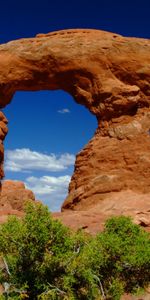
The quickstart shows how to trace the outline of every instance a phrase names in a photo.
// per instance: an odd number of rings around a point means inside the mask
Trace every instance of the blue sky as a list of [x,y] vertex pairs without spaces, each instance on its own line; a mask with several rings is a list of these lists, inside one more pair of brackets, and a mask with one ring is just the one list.
[[59,210],[62,202],[65,198],[70,180],[74,167],[75,155],[80,151],[93,135],[97,125],[96,118],[84,107],[76,103],[70,95],[62,91],[43,91],[39,92],[20,92],[16,93],[11,104],[3,110],[9,122],[9,132],[5,141],[5,179],[22,180],[28,188],[32,189],[36,195],[37,199],[43,200],[45,204],[49,206],[51,210]]
[[[67,190],[70,179],[73,172],[75,156],[91,138],[96,128],[97,123],[95,117],[90,114],[85,108],[75,102],[70,95],[62,91],[44,91],[40,92],[18,92],[14,97],[12,103],[5,108],[4,111],[9,121],[9,132],[5,142],[5,169],[6,179],[12,179],[24,181],[27,187],[31,188],[36,193],[36,197],[41,200],[49,206],[51,210],[59,210],[62,202],[67,194]],[[46,33],[55,30],[70,28],[95,28],[115,32],[123,35],[150,38],[150,4],[149,0],[138,1],[125,1],[95,0],[91,1],[85,0],[52,1],[48,0],[39,1],[31,0],[22,1],[16,0],[9,0],[1,2],[0,19],[0,43],[4,43],[11,40],[23,37],[31,37],[38,33]]]

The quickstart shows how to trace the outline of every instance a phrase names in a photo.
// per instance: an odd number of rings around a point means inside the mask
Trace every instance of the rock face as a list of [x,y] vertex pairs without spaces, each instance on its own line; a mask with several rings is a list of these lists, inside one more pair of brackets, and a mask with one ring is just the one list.
[[26,189],[24,183],[17,181],[16,181],[7,180],[2,183],[1,195],[0,200],[0,212],[13,210],[22,211],[23,211],[24,202],[28,200],[35,201],[35,197],[32,191]]
[[80,210],[66,210],[60,213],[54,213],[53,216],[59,219],[67,226],[68,226],[74,230],[83,229],[88,233],[95,234],[103,230],[105,222],[109,218],[113,216],[118,216],[122,215],[126,216],[130,216],[135,223],[140,225],[146,230],[150,232],[150,193],[145,194],[141,193],[137,193],[130,190],[125,191],[110,193],[105,200],[99,201],[89,209],[86,209],[86,206]]
[[[82,104],[94,114],[98,121],[98,127],[93,138],[77,156],[75,164],[75,170],[69,188],[69,194],[63,205],[62,209],[87,210],[114,193],[129,190],[140,194],[150,193],[150,108],[150,39],[126,38],[119,35],[97,30],[65,30],[46,34],[40,34],[33,38],[16,40],[0,46],[0,108],[5,107],[11,100],[15,92],[19,90],[48,90],[61,89],[66,91],[72,95],[77,103]],[[3,153],[3,147],[1,153],[1,178],[3,175],[2,169]]]
[[[122,118],[114,119],[108,127],[106,136],[102,136],[101,129],[99,129],[93,138],[83,150],[77,155],[74,174],[69,187],[69,194],[62,207],[64,209],[68,208],[77,210],[88,209],[99,201],[109,197],[110,193],[118,192],[129,189],[135,192],[143,193],[150,193],[150,136],[149,132],[150,122],[150,113],[147,109],[143,110],[133,117],[135,118],[127,116]],[[122,123],[122,119],[126,120],[126,123]]]
[[4,150],[3,141],[8,131],[7,124],[8,122],[3,113],[0,110],[0,179],[3,178],[4,174],[3,169],[4,153]]
[[35,201],[35,197],[32,191],[26,189],[24,183],[18,181],[6,180],[2,182],[0,200],[0,223],[5,223],[3,222],[7,221],[9,215],[14,215],[20,217],[24,216],[23,215],[23,211],[24,205],[27,200],[34,201]]

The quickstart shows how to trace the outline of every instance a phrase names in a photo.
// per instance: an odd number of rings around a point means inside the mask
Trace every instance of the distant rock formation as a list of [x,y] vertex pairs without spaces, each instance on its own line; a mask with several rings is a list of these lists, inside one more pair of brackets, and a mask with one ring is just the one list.
[[35,197],[32,191],[26,189],[24,183],[18,181],[6,180],[7,181],[3,181],[1,190],[0,203],[0,222],[5,218],[4,216],[11,214],[19,215],[20,217],[20,212],[23,212],[24,205],[27,200],[34,201],[35,201]]
[[[128,38],[112,33],[96,30],[86,30],[66,30],[38,35],[34,38],[16,40],[0,46],[0,104],[1,108],[5,107],[11,100],[16,91],[27,90],[48,90],[61,89],[66,91],[72,95],[77,103],[84,105],[98,119],[98,127],[93,138],[77,156],[75,164],[75,170],[69,188],[69,194],[63,205],[62,210],[88,210],[95,205],[99,204],[103,205],[103,200],[108,199],[111,195],[129,190],[133,192],[145,195],[150,193],[150,78],[150,39]],[[1,147],[1,167],[0,176],[3,176],[2,166],[3,156],[3,147]]]

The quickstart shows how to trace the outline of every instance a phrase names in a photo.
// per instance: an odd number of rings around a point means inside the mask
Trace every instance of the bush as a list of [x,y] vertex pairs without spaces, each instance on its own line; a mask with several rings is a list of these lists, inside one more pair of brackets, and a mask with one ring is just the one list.
[[[119,300],[123,292],[134,293],[140,289],[146,287],[150,281],[150,243],[149,234],[145,232],[138,226],[133,224],[130,218],[122,217],[112,218],[106,222],[104,232],[100,233],[95,237],[87,236],[81,231],[74,234],[57,220],[53,220],[48,208],[40,204],[28,203],[25,212],[25,216],[22,220],[12,217],[4,224],[0,225],[0,254],[6,261],[8,265],[10,273],[4,271],[0,273],[0,283],[8,282],[11,285],[6,294],[7,298],[17,300],[21,299],[44,300],[54,299],[73,300],[89,300],[108,299]],[[0,299],[7,299],[2,295]]]
[[150,241],[149,234],[144,231],[137,225],[133,224],[130,218],[124,217],[123,216],[109,219],[106,223],[105,228],[103,233],[98,234],[96,238],[91,241],[85,248],[84,258],[81,259],[85,261],[86,269],[88,266],[99,279],[103,292],[108,298],[118,300],[124,292],[129,293],[135,293],[147,286],[150,281]]

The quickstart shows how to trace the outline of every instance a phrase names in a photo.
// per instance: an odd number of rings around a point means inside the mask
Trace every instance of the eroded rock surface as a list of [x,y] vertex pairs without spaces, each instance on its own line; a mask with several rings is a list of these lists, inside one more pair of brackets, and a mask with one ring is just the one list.
[[[69,194],[63,205],[63,209],[86,210],[107,198],[112,193],[125,191],[129,189],[134,192],[145,195],[150,192],[150,112],[149,108],[150,104],[150,39],[126,38],[116,34],[96,30],[65,30],[46,34],[41,34],[33,38],[16,40],[0,46],[0,107],[5,107],[11,100],[15,92],[19,90],[48,90],[61,89],[66,91],[72,95],[77,103],[82,104],[94,114],[98,121],[98,128],[93,138],[77,156],[74,173],[69,188]],[[3,147],[1,158],[3,159]],[[3,176],[2,170],[0,175]]]
[[113,216],[121,216],[119,215],[129,216],[132,218],[133,222],[141,226],[146,230],[150,232],[150,193],[145,194],[141,193],[137,193],[130,190],[115,192],[110,193],[105,200],[99,201],[95,205],[91,205],[90,209],[86,209],[86,205],[80,210],[66,210],[60,213],[54,213],[53,216],[59,219],[67,226],[68,226],[74,230],[83,229],[88,233],[95,234],[103,230],[105,222],[109,218]]
[[150,193],[150,135],[149,131],[150,123],[150,113],[148,109],[143,109],[135,116],[126,116],[111,120],[106,130],[105,128],[106,133],[104,135],[100,127],[93,138],[88,144],[77,156],[75,165],[75,169],[69,188],[69,194],[62,207],[64,209],[68,208],[78,210],[86,209],[87,210],[101,200],[108,198],[111,193],[129,189],[135,192],[142,193]]
[[4,212],[13,210],[22,212],[23,210],[24,205],[26,201],[35,201],[35,197],[32,191],[29,190],[25,188],[25,186],[23,182],[9,180],[5,180],[2,184],[0,202],[0,214],[2,215]]

